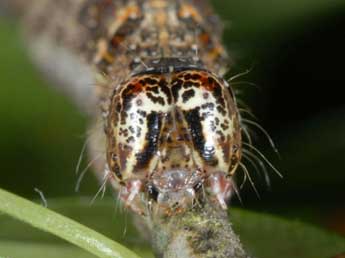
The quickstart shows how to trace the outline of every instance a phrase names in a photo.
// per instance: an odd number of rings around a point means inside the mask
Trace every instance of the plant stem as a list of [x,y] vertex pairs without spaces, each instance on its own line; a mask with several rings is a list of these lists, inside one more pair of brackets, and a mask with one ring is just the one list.
[[121,245],[90,229],[68,218],[47,209],[4,190],[0,189],[0,212],[2,212],[42,230],[53,234],[97,256],[101,258],[140,258],[136,254]]
[[217,208],[209,204],[206,204],[201,207],[197,207],[192,210],[182,214],[161,219],[153,219],[149,221],[152,233],[152,242],[156,253],[156,257],[169,258],[211,258],[215,257],[220,258],[249,258],[242,246],[238,237],[233,230],[226,211]]

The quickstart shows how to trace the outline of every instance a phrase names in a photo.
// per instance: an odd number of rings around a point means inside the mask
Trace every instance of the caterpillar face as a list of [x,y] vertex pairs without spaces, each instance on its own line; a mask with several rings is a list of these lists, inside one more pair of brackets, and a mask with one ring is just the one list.
[[107,160],[109,168],[116,176],[121,185],[121,197],[128,206],[139,213],[143,213],[145,209],[145,202],[152,203],[165,213],[170,213],[190,207],[200,194],[200,188],[206,189],[210,196],[224,208],[232,190],[230,176],[234,174],[241,156],[241,137],[238,114],[235,102],[226,82],[208,71],[191,68],[189,69],[172,69],[168,71],[147,71],[134,75],[117,89],[112,98],[107,124],[108,145],[107,150]]

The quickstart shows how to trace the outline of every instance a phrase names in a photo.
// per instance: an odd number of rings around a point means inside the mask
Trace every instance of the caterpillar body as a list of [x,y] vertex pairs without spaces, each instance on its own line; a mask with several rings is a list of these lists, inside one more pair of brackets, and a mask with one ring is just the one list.
[[139,214],[146,215],[153,210],[161,214],[169,215],[184,211],[199,202],[209,200],[224,209],[235,189],[233,177],[242,157],[241,123],[235,97],[229,84],[223,77],[228,68],[229,60],[227,53],[221,43],[222,25],[206,1],[197,0],[61,0],[39,0],[26,5],[24,19],[26,26],[27,44],[36,63],[61,89],[74,98],[77,104],[93,118],[96,133],[89,139],[89,148],[98,176],[108,182],[116,190],[125,206]]

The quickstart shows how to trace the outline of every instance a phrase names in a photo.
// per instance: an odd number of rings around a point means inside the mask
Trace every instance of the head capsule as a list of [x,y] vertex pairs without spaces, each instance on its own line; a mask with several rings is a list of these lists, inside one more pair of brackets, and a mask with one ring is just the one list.
[[[153,70],[134,75],[120,86],[113,96],[109,110],[107,134],[108,138],[107,160],[110,169],[127,190],[122,199],[133,209],[128,202],[128,196],[131,195],[130,201],[134,204],[132,191],[136,191],[137,198],[144,201],[141,209],[145,210],[145,202],[152,201],[159,209],[168,210],[184,210],[190,207],[199,194],[195,186],[203,186],[208,189],[210,197],[224,207],[225,200],[219,202],[219,198],[229,199],[230,184],[215,184],[215,179],[222,178],[223,181],[233,174],[241,157],[241,136],[238,112],[234,98],[226,82],[208,71],[194,68],[184,68],[174,65],[175,69],[163,70]],[[140,201],[135,201],[137,207]]]

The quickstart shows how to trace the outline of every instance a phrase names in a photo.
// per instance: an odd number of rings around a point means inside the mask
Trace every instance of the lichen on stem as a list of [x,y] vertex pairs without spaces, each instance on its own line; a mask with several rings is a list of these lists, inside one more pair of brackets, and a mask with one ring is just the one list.
[[156,254],[156,257],[167,258],[248,258],[250,257],[244,250],[239,238],[233,230],[227,212],[209,203],[197,206],[187,212],[172,216],[161,218],[154,218],[148,219],[148,223],[151,229],[152,235],[152,244]]

